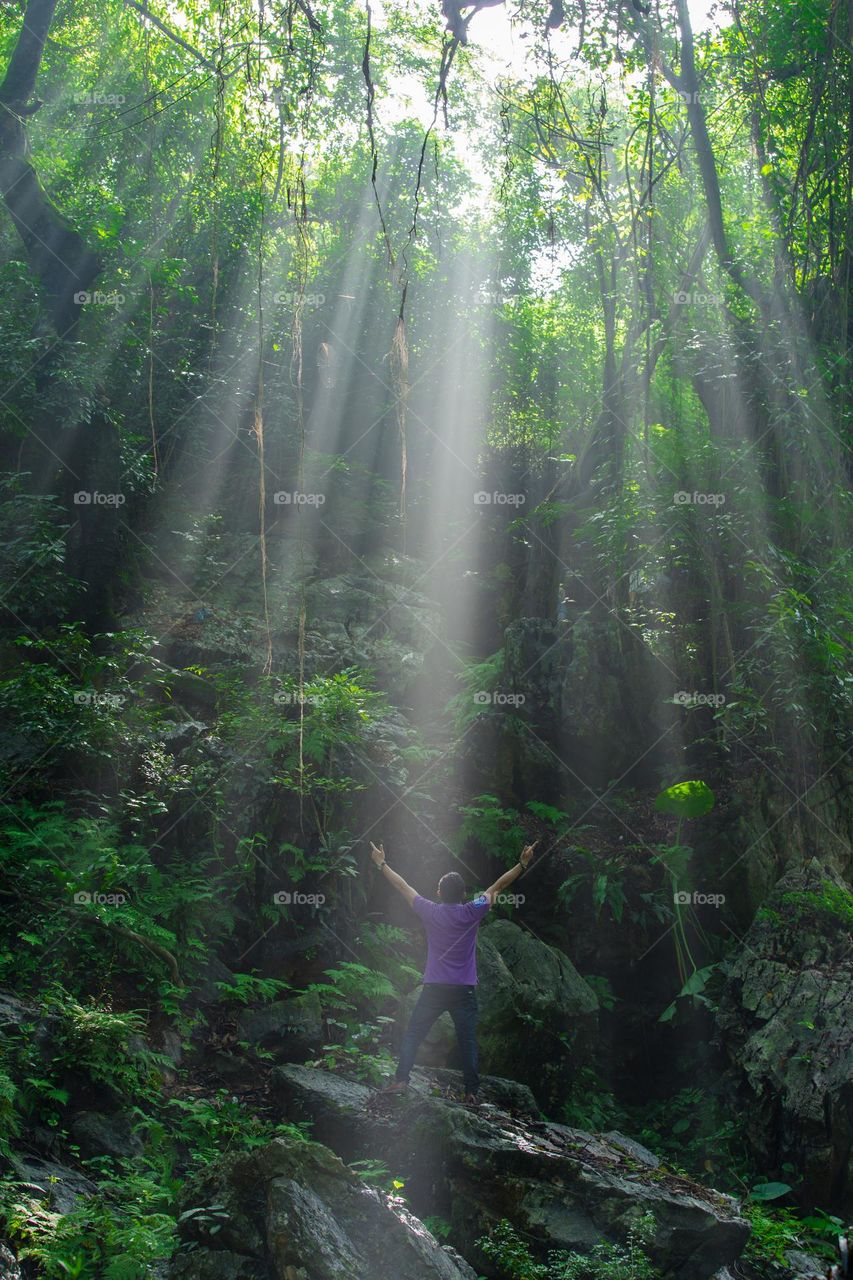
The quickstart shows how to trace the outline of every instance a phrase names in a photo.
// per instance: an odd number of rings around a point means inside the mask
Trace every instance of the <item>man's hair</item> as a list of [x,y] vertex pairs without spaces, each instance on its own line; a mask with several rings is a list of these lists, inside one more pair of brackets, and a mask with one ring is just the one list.
[[465,894],[465,883],[461,875],[457,872],[449,872],[440,879],[438,887],[439,897],[443,902],[453,904],[461,903]]

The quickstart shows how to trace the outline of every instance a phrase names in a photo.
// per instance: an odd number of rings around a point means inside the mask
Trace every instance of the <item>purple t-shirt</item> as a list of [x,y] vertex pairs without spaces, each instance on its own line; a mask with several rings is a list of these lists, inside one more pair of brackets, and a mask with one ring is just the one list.
[[490,906],[488,898],[482,895],[470,902],[454,904],[433,902],[416,894],[411,906],[421,920],[426,930],[428,946],[427,962],[423,977],[423,983],[477,985],[476,957],[476,940],[478,927]]

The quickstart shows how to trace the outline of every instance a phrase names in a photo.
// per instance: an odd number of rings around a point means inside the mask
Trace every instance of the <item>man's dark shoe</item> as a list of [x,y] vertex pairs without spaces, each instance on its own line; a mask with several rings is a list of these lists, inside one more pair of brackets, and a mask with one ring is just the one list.
[[409,1089],[409,1085],[407,1081],[399,1081],[395,1079],[375,1091],[374,1097],[382,1097],[406,1094]]
[[367,1108],[371,1109],[382,1104],[387,1099],[397,1096],[407,1094],[409,1087],[408,1082],[393,1080],[390,1083],[374,1091],[368,1101]]
[[463,1100],[465,1105],[476,1107],[480,1105],[481,1101],[479,1093],[467,1092],[464,1096]]

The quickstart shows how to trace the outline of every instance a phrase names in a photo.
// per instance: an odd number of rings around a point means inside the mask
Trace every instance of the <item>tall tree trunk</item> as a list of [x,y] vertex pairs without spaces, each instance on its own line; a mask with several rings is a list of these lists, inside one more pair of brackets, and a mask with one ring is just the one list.
[[0,87],[0,190],[43,298],[41,329],[57,334],[41,361],[36,373],[41,413],[28,438],[24,458],[31,467],[38,487],[57,489],[66,502],[70,526],[66,550],[68,571],[85,585],[81,615],[91,630],[107,629],[113,620],[109,585],[116,566],[120,479],[117,430],[106,414],[96,410],[70,419],[67,390],[56,377],[69,358],[69,340],[76,329],[85,296],[101,269],[101,261],[47,196],[30,161],[25,121],[42,105],[34,96],[45,43],[54,15],[57,0],[29,0],[20,32]]

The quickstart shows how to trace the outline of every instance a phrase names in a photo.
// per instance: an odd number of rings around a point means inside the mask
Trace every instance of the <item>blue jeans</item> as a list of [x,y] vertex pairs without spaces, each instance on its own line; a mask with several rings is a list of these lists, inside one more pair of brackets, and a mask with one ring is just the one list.
[[448,1010],[453,1020],[462,1059],[463,1076],[466,1092],[477,1093],[479,1085],[476,1031],[477,1009],[476,987],[467,985],[430,983],[424,984],[402,1041],[400,1058],[395,1077],[398,1081],[408,1081],[418,1048],[439,1016]]

